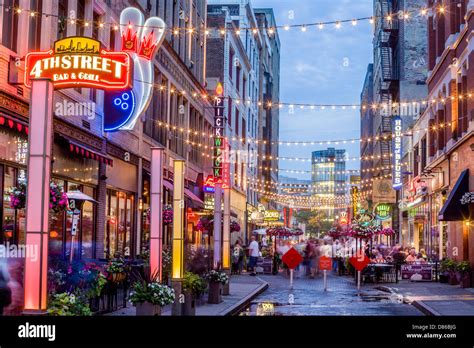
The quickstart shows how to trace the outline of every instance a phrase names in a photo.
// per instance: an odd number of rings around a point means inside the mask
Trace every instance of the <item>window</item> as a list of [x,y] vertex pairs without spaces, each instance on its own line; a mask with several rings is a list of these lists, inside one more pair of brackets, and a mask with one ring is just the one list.
[[135,209],[134,202],[134,194],[107,189],[106,208],[106,216],[107,220],[106,225],[106,231],[104,243],[106,257],[111,258],[120,256],[125,257],[132,257],[134,253],[133,250],[133,239],[132,235],[134,223],[134,213]]
[[427,144],[426,137],[423,137],[421,141],[421,170],[424,170],[427,164]]
[[84,24],[85,12],[85,0],[77,0],[77,7],[76,18],[80,20],[80,22],[76,20],[76,36],[84,36],[84,32],[85,28]]
[[243,82],[242,86],[243,86],[242,98],[243,99],[245,100],[246,98],[246,94],[247,80],[245,76],[243,78]]
[[114,30],[113,28],[115,24],[111,27],[110,31],[109,42],[109,48],[111,51],[115,51],[116,50],[116,46],[117,30]]
[[228,103],[227,118],[229,126],[233,127],[232,126],[232,99],[230,98],[228,98]]
[[102,21],[102,17],[98,12],[94,11],[93,14],[93,21],[92,38],[94,38],[96,40],[100,41],[99,32],[99,27],[98,23],[101,23]]
[[234,57],[234,52],[232,48],[230,48],[229,59],[229,75],[231,80],[233,81],[233,75]]
[[19,0],[3,0],[3,5],[2,9],[3,13],[3,20],[2,41],[2,45],[8,48],[13,51],[17,51],[17,45],[18,23],[18,17],[12,9],[19,6]]
[[[28,46],[29,50],[39,50],[41,41],[41,31],[42,15],[36,15],[30,19],[29,25]],[[38,12],[42,12],[42,0],[31,0],[31,7],[32,11]]]
[[236,115],[235,120],[236,118],[235,132],[237,136],[239,136],[239,132],[240,116],[239,110],[240,109],[236,108],[235,115]]
[[241,67],[239,66],[237,66],[236,71],[236,88],[240,95],[241,91],[240,88],[241,72]]

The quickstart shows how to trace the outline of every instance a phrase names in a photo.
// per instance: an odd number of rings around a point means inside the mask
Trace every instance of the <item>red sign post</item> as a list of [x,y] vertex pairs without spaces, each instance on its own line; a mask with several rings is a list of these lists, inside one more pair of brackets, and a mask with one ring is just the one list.
[[319,269],[325,271],[330,271],[332,268],[332,262],[331,258],[326,256],[321,256],[323,257],[320,257],[319,265]]
[[356,255],[349,258],[349,261],[358,272],[358,276],[357,283],[358,290],[360,290],[361,272],[364,268],[366,268],[370,261],[363,251],[360,250],[356,252]]
[[293,288],[293,276],[294,270],[303,260],[302,256],[298,253],[298,251],[293,248],[291,248],[283,255],[282,260],[287,266],[290,270],[290,288]]

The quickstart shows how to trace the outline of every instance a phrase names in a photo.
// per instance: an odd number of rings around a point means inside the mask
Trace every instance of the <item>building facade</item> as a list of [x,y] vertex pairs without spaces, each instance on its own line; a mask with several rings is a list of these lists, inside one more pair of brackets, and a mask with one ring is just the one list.
[[411,172],[407,193],[400,205],[407,207],[408,232],[407,241],[418,248],[425,248],[433,258],[449,258],[457,260],[468,260],[474,265],[474,243],[472,230],[473,204],[468,198],[474,187],[474,120],[472,110],[474,106],[470,99],[474,78],[471,66],[474,55],[470,37],[470,33],[474,27],[474,2],[465,0],[456,2],[436,1],[429,1],[429,6],[433,9],[428,16],[428,57],[429,73],[427,81],[428,87],[428,100],[436,98],[435,102],[431,102],[422,115],[413,126]]
[[[87,203],[82,210],[76,242],[71,242],[71,218],[67,213],[50,214],[50,255],[66,257],[73,251],[77,258],[107,259],[117,256],[133,259],[147,247],[149,238],[150,148],[156,146],[165,147],[163,200],[165,204],[171,202],[173,186],[173,158],[186,159],[186,243],[200,243],[195,228],[197,221],[195,213],[199,212],[203,204],[202,181],[212,170],[211,154],[203,150],[211,145],[208,134],[212,133],[213,118],[209,102],[200,96],[205,93],[205,84],[206,1],[125,1],[117,2],[74,0],[32,1],[5,1],[0,14],[0,62],[2,78],[0,85],[1,117],[17,128],[2,126],[1,185],[3,192],[0,242],[22,243],[24,239],[24,210],[10,208],[9,191],[24,182],[29,104],[29,89],[23,85],[24,64],[17,60],[30,51],[50,49],[56,40],[71,36],[87,36],[100,41],[103,47],[112,50],[120,50],[121,40],[120,32],[114,28],[119,21],[120,12],[128,6],[135,6],[148,16],[160,16],[170,28],[194,28],[174,34],[170,29],[154,61],[155,88],[150,106],[132,131],[105,132],[103,128],[104,91],[83,88],[54,91],[54,138],[52,176],[54,182],[65,191],[78,189],[97,200],[97,204]],[[164,243],[167,248],[170,242],[170,227],[164,226]],[[85,107],[69,113],[64,112],[66,105],[79,105]],[[26,11],[13,11],[20,7],[34,11],[35,16]]]

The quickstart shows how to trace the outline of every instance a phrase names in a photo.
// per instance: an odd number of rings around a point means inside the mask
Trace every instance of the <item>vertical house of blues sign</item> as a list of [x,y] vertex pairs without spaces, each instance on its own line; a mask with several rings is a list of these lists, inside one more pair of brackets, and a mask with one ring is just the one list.
[[215,179],[218,180],[222,179],[223,175],[224,138],[223,135],[225,122],[224,117],[224,107],[222,93],[222,87],[218,85],[217,91],[217,95],[214,99],[214,109],[215,113],[214,122],[214,138],[213,169],[213,174]]
[[394,116],[392,120],[393,124],[394,133],[393,138],[393,190],[400,190],[402,187],[402,120],[400,116]]

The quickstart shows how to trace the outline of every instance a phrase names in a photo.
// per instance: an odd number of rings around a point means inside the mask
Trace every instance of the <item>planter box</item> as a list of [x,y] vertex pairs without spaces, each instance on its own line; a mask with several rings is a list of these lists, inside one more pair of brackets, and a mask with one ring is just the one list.
[[439,274],[439,282],[442,283],[448,283],[449,279],[449,274]]
[[191,291],[185,291],[184,293],[185,299],[184,297],[183,315],[188,316],[195,316],[196,314],[196,300],[193,295]]
[[471,278],[470,273],[466,273],[464,274],[458,273],[458,278],[461,288],[470,288],[471,286]]
[[223,287],[222,283],[215,283],[211,282],[209,284],[208,303],[213,304],[218,304],[222,302],[222,297]]
[[450,272],[449,279],[448,283],[451,285],[458,285],[459,283],[457,276],[457,274],[453,272],[451,274]]
[[139,316],[161,316],[161,309],[162,309],[160,305],[155,305],[151,303],[147,302],[143,302],[145,303],[137,303],[136,306],[136,315]]

